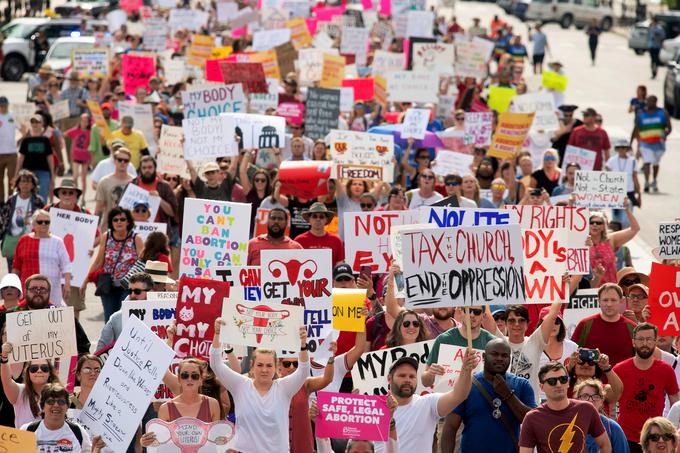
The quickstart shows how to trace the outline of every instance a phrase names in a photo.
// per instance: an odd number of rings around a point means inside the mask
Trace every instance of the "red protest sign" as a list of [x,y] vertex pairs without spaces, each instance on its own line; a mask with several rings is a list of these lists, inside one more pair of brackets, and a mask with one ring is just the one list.
[[143,4],[142,0],[121,0],[119,3],[120,8],[122,9],[129,14],[132,14],[140,9],[143,5]]
[[228,298],[230,285],[224,282],[195,278],[181,277],[179,283],[179,290],[175,312],[177,324],[176,331],[173,341],[173,348],[177,357],[182,358],[188,356],[209,360],[209,350],[214,334],[214,322],[221,314],[224,300]]
[[242,83],[246,93],[268,93],[268,87],[263,68],[261,63],[252,63],[230,62],[224,61],[219,64],[225,84]]
[[220,65],[221,62],[227,61],[227,58],[220,59],[210,59],[206,60],[205,65],[205,75],[206,81],[217,82],[224,82]]
[[127,95],[134,95],[137,88],[141,86],[148,90],[148,80],[156,75],[156,61],[154,57],[131,55],[125,54],[122,60],[123,82],[125,93]]
[[680,335],[680,320],[678,319],[680,314],[680,268],[675,266],[665,265],[657,263],[652,263],[652,267],[650,275],[649,297],[648,301],[651,312],[651,317],[647,320],[658,327],[659,335],[666,335],[675,336]]
[[341,87],[350,87],[354,88],[354,101],[372,100],[374,97],[374,78],[358,78],[356,79],[344,79],[341,83]]
[[283,161],[280,167],[278,177],[281,184],[280,194],[290,195],[305,199],[309,199],[328,194],[328,179],[330,178],[331,166],[329,161]]

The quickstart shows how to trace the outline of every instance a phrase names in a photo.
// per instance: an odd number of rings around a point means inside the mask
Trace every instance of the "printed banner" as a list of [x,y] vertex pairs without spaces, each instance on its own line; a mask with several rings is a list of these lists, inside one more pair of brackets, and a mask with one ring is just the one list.
[[286,195],[291,195],[300,198],[309,199],[328,194],[328,179],[330,179],[332,165],[327,161],[283,161],[279,169],[278,178],[281,185],[280,193]]
[[649,299],[648,301],[651,312],[651,316],[648,321],[658,327],[659,335],[665,335],[676,336],[680,334],[680,320],[677,318],[680,313],[680,270],[677,266],[665,265],[653,262],[650,275]]
[[78,72],[80,78],[98,78],[102,79],[109,76],[110,49],[106,48],[85,48],[83,49],[73,49],[71,52],[71,70]]
[[140,56],[124,54],[122,58],[122,63],[123,83],[126,95],[134,96],[137,87],[141,86],[148,90],[148,80],[152,77],[156,77],[156,61],[155,57]]
[[156,442],[145,449],[150,453],[204,453],[223,451],[228,450],[235,435],[235,426],[230,420],[220,420],[209,424],[195,418],[187,417],[180,417],[169,423],[155,417],[146,423],[146,432],[152,432],[156,434]]
[[463,226],[487,226],[519,224],[519,216],[511,211],[495,209],[473,208],[458,208],[439,206],[421,206],[419,209],[419,223],[435,224],[437,228],[447,228]]
[[556,130],[560,127],[559,123],[553,95],[542,90],[541,92],[529,93],[513,97],[510,111],[521,113],[535,113],[531,129],[535,130],[552,131]]
[[567,270],[567,257],[568,231],[564,229],[542,229],[523,229],[523,239],[525,274],[526,303],[567,302],[568,292],[568,284],[562,279]]
[[388,85],[388,95],[391,102],[437,103],[438,99],[439,75],[435,72],[422,71],[418,72],[406,71],[394,71],[385,74]]
[[333,329],[340,331],[357,332],[365,332],[365,319],[362,312],[366,298],[366,289],[336,288],[332,289],[332,301]]
[[8,357],[10,363],[19,363],[41,359],[52,359],[63,357],[67,359],[78,354],[76,340],[74,313],[73,307],[64,307],[45,310],[35,310],[12,312],[6,314],[7,341],[14,347]]
[[313,88],[309,88],[304,112],[305,116],[305,135],[312,139],[323,139],[333,129],[338,128],[338,120],[340,113],[340,90],[335,89]]
[[566,338],[571,338],[576,327],[581,320],[587,317],[601,312],[597,294],[597,289],[580,289],[570,296],[568,304],[563,313],[563,319],[566,329]]
[[348,179],[380,180],[387,182],[392,182],[394,178],[393,172],[394,168],[392,161],[394,157],[394,139],[392,135],[370,133],[341,130],[331,130],[330,135],[330,147],[333,163],[331,178]]
[[135,434],[144,414],[152,399],[157,388],[174,357],[173,351],[154,333],[138,319],[133,317],[128,322],[109,354],[105,364],[79,416],[79,421],[91,436],[101,435],[108,448],[114,451],[126,451]]
[[219,281],[224,282],[230,285],[230,294],[233,300],[240,300],[241,296],[243,301],[258,302],[262,300],[261,270],[259,266],[247,266],[235,267],[230,266],[214,269],[213,279]]
[[51,224],[50,229],[51,233],[62,238],[71,262],[71,285],[73,290],[77,290],[85,280],[88,274],[90,259],[89,251],[93,245],[100,217],[77,212],[55,208],[50,208],[50,214]]
[[319,413],[315,420],[316,437],[323,438],[356,439],[374,441],[384,441],[388,439],[389,434],[390,412],[384,396],[353,395],[354,394],[327,392],[323,391],[317,393],[317,402]]
[[490,303],[511,304],[523,304],[525,300],[521,230],[520,225],[497,225],[493,228],[485,227],[467,227],[426,229],[407,229],[401,230],[403,268],[407,307],[424,308],[486,305]]
[[249,63],[220,61],[220,67],[223,79],[226,84],[242,83],[244,92],[249,93],[268,93],[267,85],[262,64],[258,63]]
[[498,125],[496,131],[493,135],[491,145],[487,154],[488,156],[497,157],[501,159],[510,158],[514,157],[516,153],[520,151],[530,129],[533,121],[534,113],[520,113],[504,112],[499,115]]
[[203,117],[185,118],[182,122],[182,128],[185,140],[184,143],[184,158],[187,160],[200,160],[204,159],[238,155],[238,147],[235,140],[224,139],[228,137],[229,128],[228,119],[223,116],[211,116],[209,117]]
[[247,258],[250,223],[251,204],[227,202],[199,199],[186,199],[183,220],[181,254],[180,275],[190,277],[213,278],[211,268],[233,265],[238,266],[247,265]]
[[660,244],[658,255],[660,259],[680,259],[680,223],[678,222],[659,223],[659,246]]
[[464,128],[465,132],[465,139],[464,143],[467,145],[473,145],[476,147],[484,147],[490,145],[493,128],[493,112],[465,112]]
[[304,324],[308,330],[308,338],[311,353],[315,352],[319,340],[325,338],[332,326],[332,272],[333,266],[331,249],[283,250],[261,250],[261,257],[262,287],[264,298],[271,304],[295,305],[304,307]]
[[584,171],[576,170],[573,193],[576,206],[594,208],[623,208],[627,194],[626,190],[627,186],[627,174],[623,172],[599,171]]
[[596,153],[597,152],[567,144],[561,168],[563,173],[566,172],[566,166],[570,163],[577,163],[580,165],[580,169],[584,171],[592,171],[596,158]]
[[223,85],[211,84],[207,86],[192,88],[182,92],[182,101],[184,109],[184,118],[209,117],[214,117],[226,112],[245,112],[246,105],[244,92],[241,83]]

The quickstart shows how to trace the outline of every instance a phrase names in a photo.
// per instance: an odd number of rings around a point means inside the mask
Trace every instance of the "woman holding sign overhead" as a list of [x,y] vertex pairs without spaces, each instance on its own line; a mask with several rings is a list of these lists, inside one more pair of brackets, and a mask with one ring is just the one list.
[[225,323],[220,317],[215,320],[215,332],[210,354],[210,366],[219,380],[234,397],[238,427],[232,448],[243,453],[276,452],[289,452],[289,409],[292,398],[300,390],[310,372],[310,365],[307,350],[307,331],[305,326],[300,327],[301,350],[298,359],[298,368],[291,375],[275,380],[277,360],[275,351],[267,349],[256,349],[253,354],[250,377],[238,374],[224,364],[221,357],[220,330]]
[[590,248],[590,263],[591,269],[595,270],[601,265],[604,269],[604,274],[599,282],[600,285],[607,283],[618,283],[616,276],[617,272],[615,251],[624,244],[633,239],[640,230],[640,227],[630,208],[629,199],[625,197],[624,202],[625,211],[630,223],[630,227],[616,232],[607,232],[607,219],[604,213],[600,212],[592,212],[590,215],[589,227],[590,237],[592,244]]

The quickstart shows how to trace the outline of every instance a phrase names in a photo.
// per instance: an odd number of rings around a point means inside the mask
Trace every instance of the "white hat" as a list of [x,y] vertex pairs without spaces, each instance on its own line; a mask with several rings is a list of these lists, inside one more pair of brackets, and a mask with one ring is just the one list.
[[145,263],[145,272],[151,276],[154,283],[160,283],[173,284],[176,282],[168,276],[168,263],[159,261],[154,261],[150,260]]
[[10,287],[15,288],[19,290],[19,297],[22,298],[22,285],[20,279],[17,275],[13,273],[9,273],[3,277],[0,281],[0,291],[5,288]]
[[617,137],[612,140],[612,144],[613,148],[629,148],[631,147],[630,140],[626,138],[622,137]]

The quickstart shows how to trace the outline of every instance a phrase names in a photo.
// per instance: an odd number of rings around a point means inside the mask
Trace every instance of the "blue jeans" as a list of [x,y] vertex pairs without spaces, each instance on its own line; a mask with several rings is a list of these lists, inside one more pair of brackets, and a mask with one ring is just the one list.
[[104,311],[104,322],[106,323],[109,319],[112,314],[121,309],[121,303],[127,295],[125,290],[121,287],[117,286],[113,286],[111,290],[108,294],[102,294],[101,297],[102,302]]
[[51,180],[51,174],[49,171],[41,170],[32,170],[38,179],[39,183],[39,193],[43,200],[47,205],[49,196],[49,191]]

